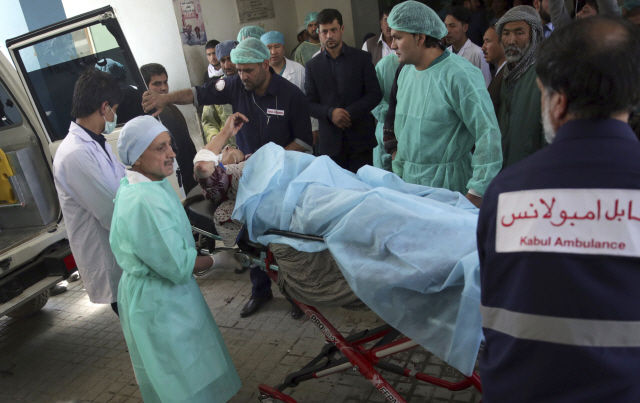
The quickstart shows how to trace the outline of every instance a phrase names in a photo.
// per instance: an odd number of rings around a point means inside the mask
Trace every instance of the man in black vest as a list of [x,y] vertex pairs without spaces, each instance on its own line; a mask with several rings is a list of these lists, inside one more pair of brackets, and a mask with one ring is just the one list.
[[382,9],[380,13],[380,22],[381,32],[380,36],[374,36],[365,41],[361,50],[371,53],[374,66],[384,57],[394,52],[391,48],[392,39],[391,34],[391,29],[387,22],[387,18],[393,8],[390,6]]

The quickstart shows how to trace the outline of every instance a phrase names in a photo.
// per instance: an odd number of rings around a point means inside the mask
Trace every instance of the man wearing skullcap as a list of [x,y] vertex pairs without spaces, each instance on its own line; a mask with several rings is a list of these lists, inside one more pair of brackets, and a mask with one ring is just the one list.
[[237,42],[241,42],[248,38],[255,38],[259,39],[266,32],[263,28],[259,26],[244,26],[239,32],[237,38]]
[[[253,153],[264,144],[273,142],[289,150],[307,152],[312,150],[313,138],[308,104],[305,96],[300,89],[276,73],[269,65],[271,56],[265,44],[255,38],[248,38],[238,44],[231,52],[231,60],[236,66],[238,71],[237,75],[221,79],[214,83],[162,95],[147,91],[143,97],[143,106],[146,111],[154,109],[159,113],[167,103],[205,105],[231,104],[234,112],[240,112],[249,119],[236,136],[237,147],[246,155]],[[253,285],[251,298],[240,313],[243,318],[256,312],[261,306],[272,298],[270,277],[259,268],[252,268],[250,272]],[[291,316],[298,318],[304,314],[296,306]]]
[[[399,58],[400,64],[406,64],[397,77],[397,91],[391,94],[389,111],[385,120],[385,147],[394,159],[392,163],[393,171],[407,182],[448,189],[462,193],[479,208],[485,189],[500,170],[502,163],[499,129],[492,103],[481,71],[466,60],[444,49],[441,40],[448,32],[443,22],[433,10],[421,3],[414,1],[406,1],[394,7],[388,19],[394,40],[392,46]],[[475,145],[473,156],[470,152]]]
[[264,43],[270,53],[270,67],[272,67],[277,74],[284,77],[289,81],[293,83],[302,90],[304,85],[304,66],[297,62],[290,60],[285,57],[285,50],[284,35],[277,31],[270,31],[261,36],[260,40]]
[[304,66],[306,65],[307,61],[311,59],[320,49],[321,44],[320,43],[318,31],[318,25],[316,19],[319,13],[315,12],[310,12],[305,18],[304,22],[310,39],[301,43],[297,48],[293,56],[293,60]]
[[[140,116],[127,123],[121,131],[118,141],[118,153],[123,163],[131,168],[127,170],[115,199],[115,205],[109,241],[114,255],[124,272],[120,281],[118,298],[121,323],[140,391],[145,402],[187,402],[194,403],[227,402],[240,390],[241,383],[218,328],[193,274],[219,267],[236,266],[228,262],[233,259],[229,254],[217,254],[213,256],[198,256],[190,224],[180,200],[166,178],[173,173],[173,161],[175,157],[167,129],[152,116]],[[240,120],[237,125],[226,125],[225,130],[236,132],[243,125]]]
[[53,163],[54,181],[66,227],[71,249],[90,301],[95,304],[109,304],[117,315],[117,292],[122,270],[118,265],[109,246],[109,232],[111,227],[113,211],[113,200],[120,184],[120,180],[125,174],[124,166],[119,162],[103,134],[111,134],[115,128],[118,118],[116,113],[123,98],[122,92],[116,80],[108,74],[94,69],[88,69],[78,79],[74,88],[71,115],[77,119],[70,124],[69,132],[58,148]]
[[[229,104],[223,105],[206,105],[203,107],[202,122],[205,144],[210,142],[212,138],[218,134],[224,125],[228,117],[233,114],[233,107]],[[236,66],[231,61],[230,55],[232,50],[237,46],[238,41],[229,40],[218,44],[215,49],[217,58],[220,62],[224,77],[229,77],[237,74]],[[235,137],[230,137],[226,145],[236,146]]]
[[543,37],[542,23],[536,10],[529,6],[518,6],[509,10],[496,24],[496,33],[501,40],[507,62],[504,68],[503,81],[500,93],[500,109],[498,119],[502,136],[503,169],[525,158],[541,148],[544,144],[544,133],[540,117],[540,91],[536,83],[535,65],[537,48]]

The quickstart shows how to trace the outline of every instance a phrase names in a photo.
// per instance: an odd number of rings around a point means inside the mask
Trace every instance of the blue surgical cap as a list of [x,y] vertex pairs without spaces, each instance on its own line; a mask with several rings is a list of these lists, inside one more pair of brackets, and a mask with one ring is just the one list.
[[228,40],[220,43],[215,47],[216,55],[217,59],[220,60],[224,57],[226,56],[230,56],[232,50],[238,45],[238,41]]
[[265,31],[262,27],[258,26],[246,26],[242,28],[241,29],[238,34],[237,41],[240,42],[250,37],[258,39],[265,33]]
[[315,22],[317,18],[318,14],[317,12],[311,12],[305,17],[304,24],[306,28],[311,22]]
[[238,44],[236,48],[231,51],[231,61],[235,64],[246,64],[261,63],[265,60],[271,57],[269,50],[263,42],[255,38],[248,38]]
[[437,14],[430,8],[424,4],[412,0],[408,0],[393,7],[392,11],[389,15],[387,20],[389,27],[397,31],[401,31],[409,33],[417,34],[421,33],[434,38],[439,39],[443,38],[448,35],[448,31],[445,25]]
[[282,44],[284,47],[284,35],[281,33],[277,31],[270,31],[261,36],[260,39],[265,45],[267,45],[275,43]]
[[155,118],[148,115],[142,115],[134,118],[126,123],[121,131],[118,139],[117,148],[120,159],[122,163],[128,166],[132,166],[136,162],[157,136],[163,132],[168,132],[168,129]]

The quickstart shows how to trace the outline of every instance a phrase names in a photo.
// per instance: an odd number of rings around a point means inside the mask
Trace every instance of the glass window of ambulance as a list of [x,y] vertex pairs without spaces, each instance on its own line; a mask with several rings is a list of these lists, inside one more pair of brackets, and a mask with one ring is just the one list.
[[18,55],[27,75],[26,79],[52,141],[63,139],[68,132],[70,124],[73,119],[70,113],[75,82],[85,69],[95,68],[110,74],[119,82],[125,97],[118,109],[118,127],[135,117],[144,114],[141,105],[143,88],[138,88],[131,72],[137,66],[129,66],[115,37],[100,22],[88,27],[45,40],[37,44],[20,49]]

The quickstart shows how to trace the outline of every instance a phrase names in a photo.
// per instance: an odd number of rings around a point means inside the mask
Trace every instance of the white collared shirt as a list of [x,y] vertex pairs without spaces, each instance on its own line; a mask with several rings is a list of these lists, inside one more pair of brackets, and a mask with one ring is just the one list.
[[[475,66],[481,69],[483,75],[485,80],[486,87],[488,87],[492,79],[489,66],[485,59],[481,48],[473,43],[468,38],[466,42],[463,46],[457,53],[457,55],[462,57],[469,61]],[[447,49],[454,54],[453,46],[449,46]]]
[[146,182],[151,182],[151,179],[140,173],[129,169],[128,169],[124,172],[126,172],[126,177],[129,183],[130,184],[134,184]]
[[[282,77],[286,79],[290,82],[297,86],[304,94],[305,90],[304,88],[305,76],[305,68],[299,63],[286,58],[285,59],[285,67],[282,73]],[[316,118],[311,118],[312,131],[316,131],[319,130],[319,124]]]
[[[384,57],[392,53],[395,54],[395,51],[391,49],[388,45],[383,39],[383,34],[381,33],[379,38],[377,42],[378,43],[382,42],[383,45],[382,50],[382,57]],[[368,47],[366,41],[363,45],[362,50],[367,51],[368,51]]]
[[543,35],[545,39],[549,37],[554,30],[554,26],[550,21],[549,23],[545,24],[543,28]]
[[222,64],[219,70],[215,69],[215,68],[213,65],[209,64],[208,67],[208,74],[209,78],[218,76],[222,76],[224,73],[224,69],[223,71]]

